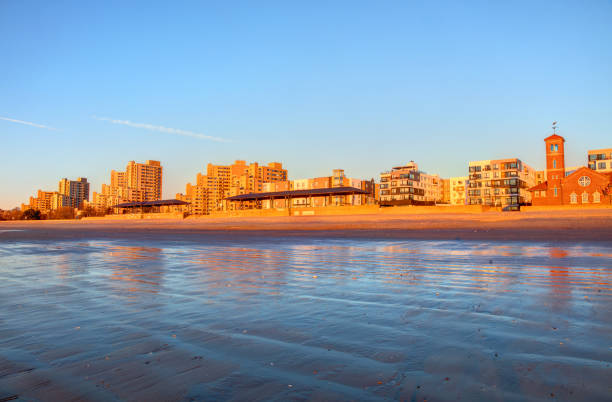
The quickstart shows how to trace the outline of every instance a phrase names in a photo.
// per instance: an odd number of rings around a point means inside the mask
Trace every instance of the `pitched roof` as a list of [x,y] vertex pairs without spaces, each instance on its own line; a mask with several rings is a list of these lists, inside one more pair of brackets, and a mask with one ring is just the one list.
[[548,181],[545,181],[541,183],[528,189],[528,191],[532,191],[547,190],[548,187],[547,182]]
[[566,140],[562,137],[556,134],[554,134],[550,136],[545,138],[544,141],[546,141],[554,139],[561,139],[564,143],[565,141]]
[[294,198],[299,198],[311,196],[349,195],[352,194],[369,194],[369,192],[355,187],[336,187],[334,188],[308,189],[309,190],[296,190],[275,192],[257,193],[243,194],[225,198],[226,200],[235,201],[245,201],[256,200],[271,199]]
[[141,202],[129,202],[117,204],[112,208],[132,208],[140,207],[163,206],[186,205],[190,203],[180,200],[174,199],[170,199],[168,200],[145,201]]
[[564,180],[567,180],[576,176],[577,176],[583,172],[587,172],[590,174],[594,174],[594,175],[602,177],[609,180],[612,180],[612,174],[611,174],[607,172],[598,172],[587,167],[583,166],[577,169],[569,175],[564,178]]

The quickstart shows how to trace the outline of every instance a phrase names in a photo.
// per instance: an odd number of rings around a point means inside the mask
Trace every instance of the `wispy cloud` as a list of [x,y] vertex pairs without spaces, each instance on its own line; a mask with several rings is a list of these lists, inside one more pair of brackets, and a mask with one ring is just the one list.
[[176,135],[180,135],[219,142],[230,142],[230,140],[218,137],[211,136],[204,134],[182,129],[173,128],[145,123],[138,123],[126,120],[120,120],[102,117],[92,116],[95,119],[101,121],[107,121],[116,124],[149,130],[162,132]]
[[3,120],[15,123],[32,126],[34,127],[46,129],[56,131],[58,131],[58,129],[44,125],[31,122],[14,119],[0,116],[0,120]]

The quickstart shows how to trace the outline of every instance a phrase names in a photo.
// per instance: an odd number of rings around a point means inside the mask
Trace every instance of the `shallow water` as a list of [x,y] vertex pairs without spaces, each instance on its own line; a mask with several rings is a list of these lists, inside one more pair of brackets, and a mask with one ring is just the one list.
[[265,237],[247,241],[177,241],[93,240],[54,242],[7,241],[0,244],[0,399],[15,396],[33,400],[186,400],[251,399],[380,400],[609,400],[612,390],[612,248],[586,244],[557,247],[548,244],[451,241],[373,241],[306,238],[284,240]]

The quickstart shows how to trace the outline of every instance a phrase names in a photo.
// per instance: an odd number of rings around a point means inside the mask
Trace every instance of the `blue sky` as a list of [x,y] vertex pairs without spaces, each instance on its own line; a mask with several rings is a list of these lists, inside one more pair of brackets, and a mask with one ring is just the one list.
[[[543,138],[550,133],[551,121],[559,120],[560,134],[567,138],[567,165],[585,164],[587,149],[612,147],[610,120],[612,108],[612,3],[608,1],[556,1],[460,2],[452,1],[216,2],[62,2],[5,0],[0,2],[0,119],[0,208],[13,208],[40,189],[56,190],[59,178],[86,176],[96,192],[109,178],[110,169],[123,169],[129,160],[161,159],[164,169],[164,197],[172,197],[210,163],[229,163],[236,159],[261,162],[280,161],[288,168],[291,179],[327,175],[335,168],[343,168],[350,177],[371,178],[394,165],[416,160],[424,171],[448,177],[466,174],[468,160],[518,157],[537,168],[544,168]],[[5,119],[36,123],[38,127]]]

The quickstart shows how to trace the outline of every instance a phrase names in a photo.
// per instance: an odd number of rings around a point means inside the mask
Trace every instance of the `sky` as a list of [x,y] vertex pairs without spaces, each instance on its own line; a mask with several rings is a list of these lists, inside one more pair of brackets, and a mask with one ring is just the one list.
[[0,0],[0,208],[8,209],[27,201],[39,189],[56,191],[60,178],[88,177],[92,192],[109,182],[110,170],[123,170],[128,161],[160,160],[164,169],[163,196],[170,199],[210,163],[228,164],[238,159],[263,163],[281,161],[293,179],[330,175],[333,168],[343,168],[348,177],[379,179],[380,172],[414,159],[423,171],[447,177],[467,175],[468,161],[517,157],[535,168],[544,169],[544,142],[553,121],[559,121],[559,134],[566,138],[566,166],[585,165],[587,149],[612,148],[610,121],[612,111],[612,1],[376,1],[279,1],[109,2]]

